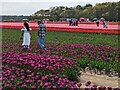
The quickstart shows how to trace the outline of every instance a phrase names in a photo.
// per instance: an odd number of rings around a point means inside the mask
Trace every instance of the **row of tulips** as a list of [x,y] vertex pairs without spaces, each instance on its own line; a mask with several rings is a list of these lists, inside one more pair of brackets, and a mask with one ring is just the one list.
[[[47,27],[47,30],[54,31],[59,31],[72,32],[79,32],[92,33],[99,33],[112,34],[119,34],[119,30],[115,29],[104,29],[106,30],[102,29],[95,29],[89,28],[91,29],[85,28],[75,28],[65,27],[67,26],[63,27],[56,27],[52,26],[54,27],[50,26],[52,27]],[[22,25],[16,26],[11,23],[11,25],[0,25],[0,28],[9,29],[21,29],[23,26]],[[38,30],[37,26],[32,26],[32,28],[31,26],[32,30]]]
[[[31,44],[31,48],[27,50],[27,52],[38,53],[42,52],[44,54],[52,56],[52,55],[55,56],[53,55],[61,56],[65,57],[72,58],[76,59],[78,63],[77,64],[84,69],[87,67],[89,67],[91,69],[96,69],[101,71],[105,69],[106,73],[107,72],[106,74],[109,74],[111,72],[115,72],[113,71],[120,73],[120,69],[119,67],[120,63],[119,48],[111,47],[113,46],[97,45],[85,44],[81,43],[75,44],[61,44],[56,42],[56,44],[52,44],[46,43],[46,47],[47,49],[46,51],[42,51],[39,46],[37,41],[33,41],[35,42]],[[11,42],[15,42],[10,39],[8,39],[8,41],[4,42],[3,43],[4,47],[3,45],[3,50],[8,52],[11,51],[24,52],[23,49],[23,47],[20,47],[19,43],[14,43],[14,44]],[[7,42],[9,41],[9,43]]]
[[[74,44],[66,44],[57,42],[52,44],[50,44],[46,42],[46,46],[47,50],[45,53],[50,54],[55,54],[59,56],[64,56],[68,57],[81,58],[88,57],[92,59],[101,60],[108,61],[112,60],[113,61],[119,62],[120,57],[119,54],[119,48],[110,46],[102,45],[98,45],[86,44],[82,43]],[[22,48],[21,46],[22,42],[20,42],[17,40],[13,40],[9,37],[8,39],[2,42],[3,51],[15,51],[22,52]],[[33,43],[31,43],[31,49],[30,47],[29,52],[31,52],[36,53],[40,51],[39,48],[40,48],[37,41],[33,41]],[[48,52],[50,51],[50,53],[46,53]]]
[[[10,89],[11,88],[13,90],[21,90],[30,88],[35,89],[39,89],[39,90],[47,88],[48,89],[55,89],[53,90],[60,89],[66,89],[75,90],[80,89],[80,90],[84,87],[82,87],[83,84],[75,79],[73,79],[76,71],[74,70],[74,73],[72,73],[72,69],[74,69],[75,69],[76,60],[74,60],[62,57],[54,56],[42,55],[26,53],[5,52],[3,52],[3,53],[3,66],[0,67],[3,70],[1,78],[2,78],[3,89],[6,90]],[[84,85],[85,85],[85,90],[107,90],[105,89],[112,90],[119,90],[119,88],[115,88],[102,86],[98,86],[94,84],[91,83],[91,81],[87,81]],[[67,74],[71,76],[72,77],[67,76]],[[70,70],[71,68],[71,72],[67,71]],[[69,69],[68,67],[69,65]],[[72,68],[73,66],[74,68]],[[68,72],[66,73],[64,72]]]
[[112,73],[117,72],[117,76],[118,74],[120,78],[120,60],[119,62],[120,58],[119,53],[119,48],[115,48],[110,46],[98,45],[85,44],[81,43],[82,44],[65,44],[57,46],[57,48],[53,49],[51,53],[54,54],[61,56],[61,55],[66,57],[73,58],[77,59],[77,65],[83,69],[86,69],[84,68],[89,67],[89,69],[97,70],[96,72],[100,71],[99,72],[101,73],[101,71],[105,70],[105,72],[108,76],[109,75]]
[[66,88],[69,86],[73,87],[76,85],[77,77],[77,73],[74,72],[76,70],[73,70],[73,73],[70,74],[67,70],[71,70],[75,68],[76,62],[75,60],[70,60],[72,59],[62,57],[54,56],[39,55],[37,54],[24,53],[4,52],[3,55],[3,68],[2,66],[3,74],[2,72],[3,78],[3,87],[6,87],[11,88],[9,87],[16,88],[51,88]]

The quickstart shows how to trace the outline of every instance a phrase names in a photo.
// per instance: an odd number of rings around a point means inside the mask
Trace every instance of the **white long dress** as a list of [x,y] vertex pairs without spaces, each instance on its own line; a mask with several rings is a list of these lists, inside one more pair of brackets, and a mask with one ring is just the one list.
[[[30,32],[28,31],[27,30],[25,27],[20,30],[23,31],[24,31],[23,37],[23,41],[22,45],[28,45],[29,48],[30,44]],[[31,31],[31,28],[30,29]]]

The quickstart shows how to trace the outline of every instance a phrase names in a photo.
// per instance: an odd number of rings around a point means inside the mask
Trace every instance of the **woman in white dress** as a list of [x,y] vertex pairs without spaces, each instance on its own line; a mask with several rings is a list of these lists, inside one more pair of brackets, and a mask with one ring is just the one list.
[[31,28],[29,28],[29,26],[27,22],[25,20],[24,25],[25,26],[21,29],[23,38],[23,43],[21,44],[25,47],[23,48],[29,48],[30,46],[30,32]]

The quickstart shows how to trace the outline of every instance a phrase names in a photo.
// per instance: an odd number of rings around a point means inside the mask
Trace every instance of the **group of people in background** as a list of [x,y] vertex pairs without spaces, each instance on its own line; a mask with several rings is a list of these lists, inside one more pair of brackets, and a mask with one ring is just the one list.
[[103,28],[108,28],[106,23],[105,20],[106,19],[103,20],[96,20],[96,24],[98,28],[99,27],[100,21],[102,22]]
[[70,19],[69,22],[69,26],[78,26],[78,19]]
[[[21,29],[22,33],[21,38],[23,41],[22,46],[26,49],[30,48],[30,43],[31,31],[30,33],[31,29],[31,27],[30,29],[28,22],[27,24],[27,20],[24,20],[24,27]],[[38,33],[37,31],[38,37],[38,42],[40,46],[43,50],[46,50],[44,43],[45,39],[46,29],[46,27],[42,21],[38,21]]]
[[[78,19],[70,19],[69,22],[69,26],[78,26]],[[102,21],[103,27],[103,28],[107,28],[107,25],[104,18],[103,20],[98,20],[98,19],[94,22],[96,22],[97,27],[99,27],[100,21]]]

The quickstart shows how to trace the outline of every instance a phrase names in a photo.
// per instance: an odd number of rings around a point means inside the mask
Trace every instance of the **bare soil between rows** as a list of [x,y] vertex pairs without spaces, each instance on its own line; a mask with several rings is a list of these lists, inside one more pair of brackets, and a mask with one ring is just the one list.
[[110,77],[106,75],[103,75],[91,74],[89,72],[83,73],[85,72],[82,72],[79,78],[79,79],[82,84],[82,88],[85,88],[85,82],[89,81],[88,80],[92,82],[91,85],[92,87],[92,85],[103,86],[109,87],[109,86],[113,88],[120,88],[120,78],[117,77],[119,76],[114,76]]

